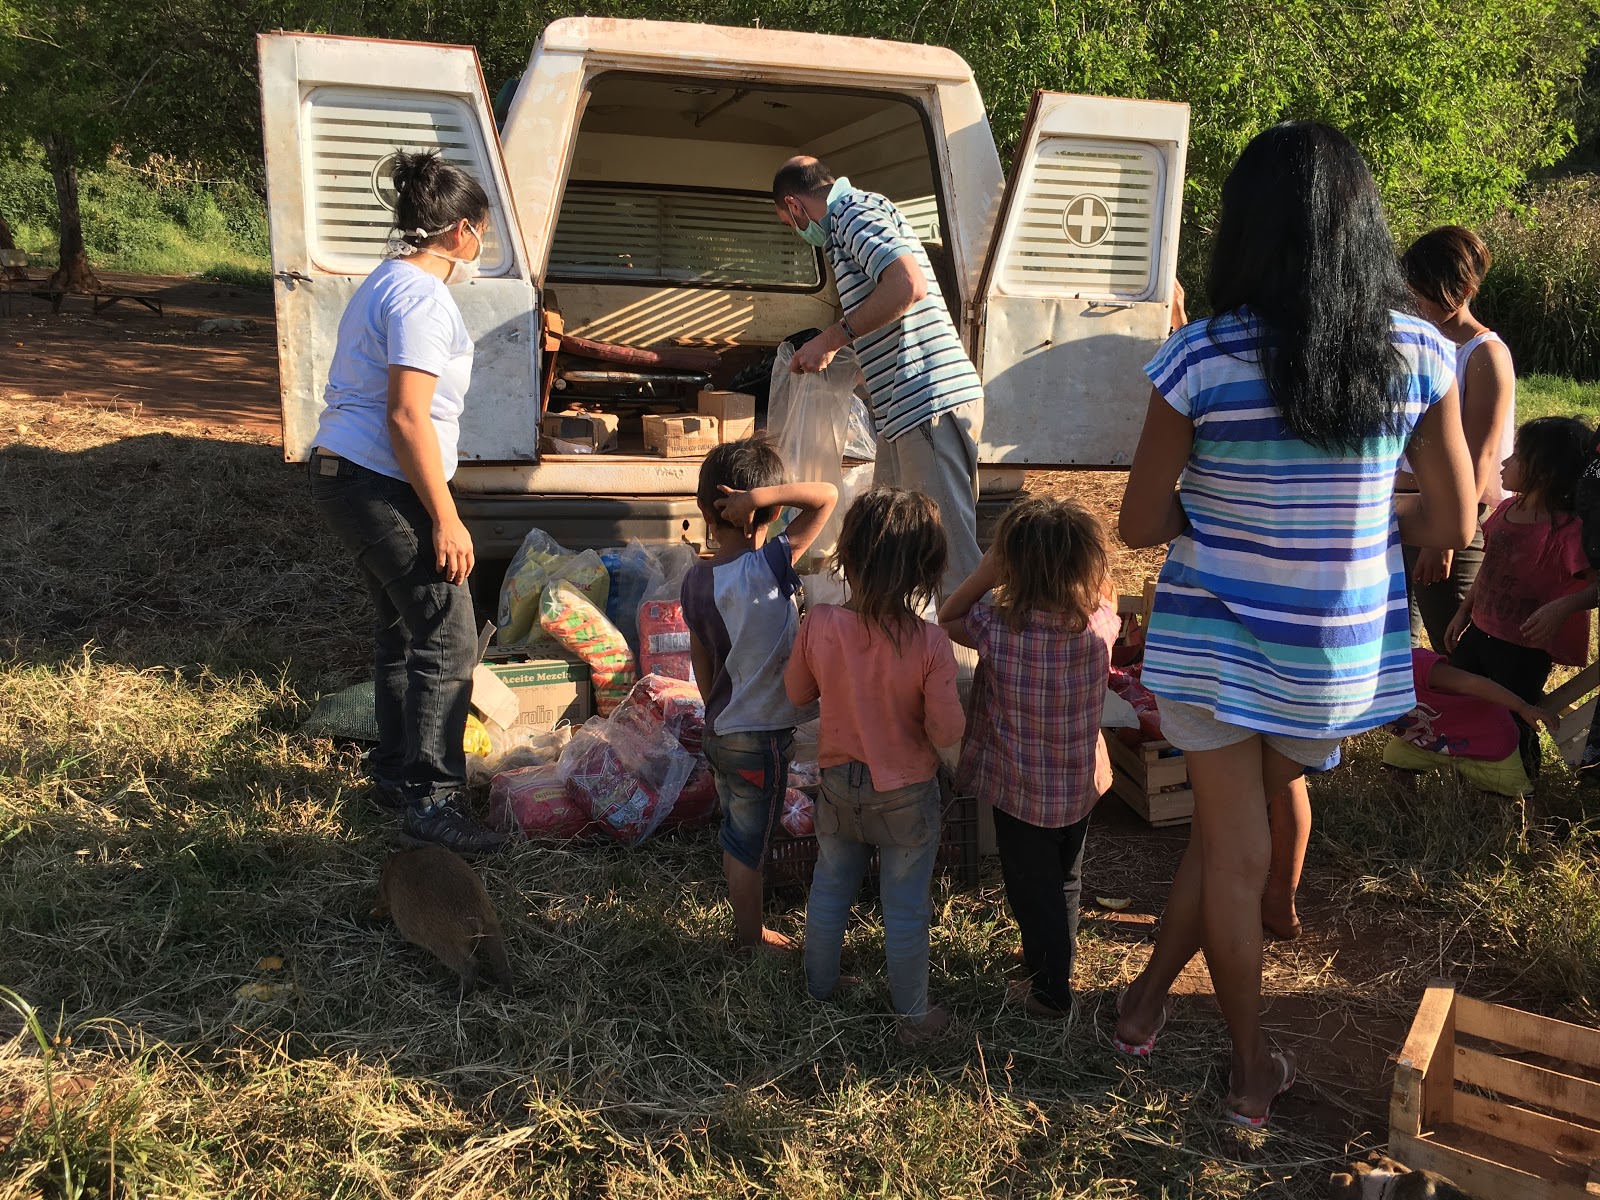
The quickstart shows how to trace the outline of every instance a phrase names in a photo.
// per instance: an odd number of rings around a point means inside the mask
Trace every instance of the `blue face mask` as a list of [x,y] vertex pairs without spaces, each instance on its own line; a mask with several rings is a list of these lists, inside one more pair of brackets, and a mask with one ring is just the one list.
[[[818,248],[823,248],[827,245],[828,229],[826,224],[810,220],[807,216],[806,223],[803,228],[797,224],[792,226],[797,234],[806,242]],[[791,209],[790,216],[794,220],[795,214]],[[826,214],[823,222],[827,221]],[[802,211],[801,215],[806,216]]]

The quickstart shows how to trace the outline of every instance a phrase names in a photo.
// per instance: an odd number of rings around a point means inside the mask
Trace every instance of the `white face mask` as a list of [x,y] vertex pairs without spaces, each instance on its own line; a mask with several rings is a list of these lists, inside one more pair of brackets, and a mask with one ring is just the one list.
[[469,223],[466,227],[472,231],[478,243],[477,253],[470,259],[464,259],[451,256],[431,248],[423,248],[420,252],[449,261],[451,265],[444,281],[447,286],[451,286],[469,281],[478,276],[483,252],[483,238],[480,232]]

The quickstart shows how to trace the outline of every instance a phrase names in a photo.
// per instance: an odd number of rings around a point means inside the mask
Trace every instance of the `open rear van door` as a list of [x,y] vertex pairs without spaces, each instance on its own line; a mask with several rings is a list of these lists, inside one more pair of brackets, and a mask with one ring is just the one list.
[[1026,121],[979,289],[976,349],[987,398],[980,461],[991,466],[1126,466],[1132,459],[1150,389],[1141,369],[1167,336],[1177,251],[1189,117],[1188,105],[1036,92]]
[[302,462],[312,446],[341,314],[366,275],[378,264],[395,215],[390,165],[395,151],[437,148],[481,183],[492,207],[479,278],[451,289],[477,348],[461,426],[460,460],[527,461],[537,458],[539,392],[537,303],[479,62],[473,48],[292,34],[264,34],[258,38],[269,218],[277,320],[285,459]]

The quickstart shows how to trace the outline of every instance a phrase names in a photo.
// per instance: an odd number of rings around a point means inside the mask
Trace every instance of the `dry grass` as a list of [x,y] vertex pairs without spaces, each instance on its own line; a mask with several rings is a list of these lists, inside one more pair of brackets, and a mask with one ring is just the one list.
[[[607,846],[523,846],[484,865],[520,975],[515,996],[487,992],[459,1007],[446,972],[366,916],[390,830],[367,803],[351,750],[295,732],[316,691],[361,673],[363,600],[304,500],[301,482],[266,445],[87,410],[11,405],[0,414],[0,791],[0,984],[15,990],[0,1015],[0,1200],[28,1196],[800,1196],[1316,1196],[1334,1163],[1382,1139],[1379,1074],[1423,979],[1440,967],[1505,988],[1558,979],[1579,924],[1523,947],[1532,898],[1561,895],[1580,914],[1593,844],[1557,827],[1579,814],[1569,796],[1528,821],[1500,805],[1493,820],[1459,820],[1479,800],[1444,788],[1402,812],[1365,757],[1337,788],[1332,777],[1310,881],[1327,925],[1351,936],[1275,950],[1270,966],[1273,1032],[1305,1047],[1325,1025],[1375,1061],[1357,1087],[1316,1057],[1274,1133],[1243,1135],[1218,1122],[1226,1041],[1209,1002],[1182,1002],[1150,1065],[1133,1067],[1107,1044],[1112,994],[1143,962],[1149,928],[1090,914],[1082,931],[1081,1009],[1065,1028],[1030,1021],[1004,993],[1012,934],[992,870],[978,892],[936,891],[933,988],[962,1018],[959,1034],[921,1054],[900,1050],[889,1026],[877,922],[854,927],[846,950],[869,984],[839,1005],[805,1001],[796,963],[731,960],[717,849],[706,836],[661,839],[634,853]],[[1134,912],[1158,910],[1181,838],[1108,832],[1092,842],[1090,891],[1135,896]],[[1579,1001],[1580,971],[1545,1007]],[[774,919],[798,935],[803,914],[791,909]],[[1121,559],[1132,587],[1148,564]],[[1515,880],[1523,908],[1500,899]]]

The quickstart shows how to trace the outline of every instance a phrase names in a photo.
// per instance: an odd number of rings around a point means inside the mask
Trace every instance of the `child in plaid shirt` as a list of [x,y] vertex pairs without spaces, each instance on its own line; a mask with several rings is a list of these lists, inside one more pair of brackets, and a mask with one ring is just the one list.
[[[1025,1008],[1035,1015],[1057,1018],[1070,1014],[1083,854],[1090,812],[1111,783],[1110,763],[1100,729],[1112,647],[1119,630],[1104,531],[1096,517],[1071,501],[1030,496],[1007,510],[979,567],[943,604],[937,617],[953,640],[977,650],[980,662],[973,686],[968,733],[960,763],[957,787],[991,804],[1006,896],[1019,927],[1028,982]],[[993,602],[981,599],[995,589]]]

